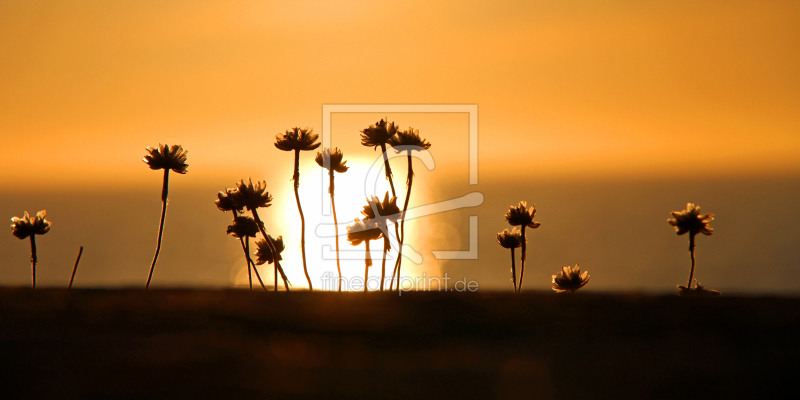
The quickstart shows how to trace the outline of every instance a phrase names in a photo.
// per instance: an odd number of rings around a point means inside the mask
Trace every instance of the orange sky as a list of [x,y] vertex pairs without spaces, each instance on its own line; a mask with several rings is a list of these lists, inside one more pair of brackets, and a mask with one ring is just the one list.
[[[0,163],[0,183],[75,184],[153,184],[156,179],[140,161],[144,147],[161,142],[181,142],[189,151],[189,183],[224,177],[230,180],[257,174],[288,161],[271,146],[275,134],[291,127],[311,125],[321,131],[321,104],[354,103],[478,103],[481,175],[508,170],[512,160],[538,177],[705,175],[797,175],[800,171],[800,6],[795,2],[670,1],[448,2],[293,1],[284,3],[256,1],[96,1],[2,2],[0,10],[0,142],[6,152]],[[424,133],[442,152],[465,132],[459,127]],[[409,118],[402,126],[423,123]]]

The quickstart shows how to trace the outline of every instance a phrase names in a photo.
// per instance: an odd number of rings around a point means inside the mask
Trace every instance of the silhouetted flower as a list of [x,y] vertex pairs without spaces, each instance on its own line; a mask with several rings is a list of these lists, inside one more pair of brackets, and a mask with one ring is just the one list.
[[361,142],[363,146],[376,148],[379,146],[387,144],[390,138],[396,134],[399,130],[397,125],[393,122],[390,123],[383,119],[373,125],[371,125],[367,128],[361,131]]
[[217,195],[218,199],[215,201],[215,205],[222,211],[234,211],[237,213],[243,213],[244,209],[244,205],[238,203],[236,189],[229,188],[224,191],[220,191]]
[[583,287],[588,282],[589,278],[588,272],[581,273],[580,268],[576,263],[575,267],[568,266],[562,267],[562,271],[557,275],[552,275],[553,290],[557,292],[573,292]]
[[536,213],[535,204],[528,208],[526,201],[522,201],[516,206],[510,206],[509,209],[505,215],[506,220],[513,226],[526,226],[534,229],[539,227],[540,223],[532,221]]
[[[256,242],[257,249],[256,250],[256,255],[257,257],[256,264],[259,265],[266,263],[272,264],[274,259],[272,251],[266,240],[262,239]],[[276,239],[269,235],[269,237],[275,247],[275,251],[277,252],[277,260],[282,260],[282,256],[280,255],[285,248],[282,236],[280,236]]]
[[674,227],[678,235],[682,235],[688,232],[693,234],[702,233],[706,235],[713,235],[713,228],[708,225],[708,223],[714,220],[714,213],[702,214],[699,213],[700,207],[688,202],[687,204],[686,210],[680,211],[675,211],[671,212],[674,218],[667,219],[667,222]]
[[382,238],[382,232],[375,221],[368,219],[361,220],[355,219],[354,225],[347,227],[347,238],[351,245],[356,246],[366,241],[375,240]]
[[228,226],[227,233],[237,238],[256,237],[256,235],[259,231],[258,225],[252,217],[246,216],[238,216],[234,219],[232,224]]
[[684,296],[715,296],[720,295],[720,292],[715,290],[707,289],[705,287],[695,280],[695,288],[688,288],[682,285],[678,285],[679,291],[679,295]]
[[510,249],[514,249],[520,247],[522,242],[522,238],[521,233],[518,228],[514,227],[510,232],[507,227],[503,232],[497,234],[497,240],[500,245],[505,248]]
[[253,184],[251,179],[249,179],[246,185],[243,180],[236,184],[236,188],[233,193],[233,203],[248,210],[253,210],[262,207],[267,207],[271,206],[272,197],[269,192],[266,192],[266,182],[264,181]]
[[320,146],[321,144],[317,142],[319,135],[313,132],[313,128],[303,128],[295,127],[282,134],[277,134],[276,137],[275,147],[284,151],[291,151],[296,150],[307,151],[314,150]]
[[32,235],[44,235],[50,230],[51,224],[48,220],[45,219],[46,214],[46,210],[42,210],[37,213],[35,217],[31,217],[26,210],[22,218],[17,217],[13,217],[11,226],[12,234],[19,239],[25,239]]
[[343,153],[337,148],[332,149],[326,148],[321,152],[318,152],[315,158],[316,163],[321,167],[341,173],[345,172],[350,168],[345,165],[347,161],[343,161]]
[[[430,148],[431,144],[427,142],[424,138],[420,138],[419,131],[411,127],[407,130],[399,131],[394,135],[389,137],[388,142],[392,147],[396,148],[402,146],[414,146],[426,150]],[[399,153],[405,149],[394,149]],[[413,150],[419,150],[418,148]]]
[[382,224],[385,224],[387,220],[392,221],[396,221],[400,215],[400,210],[396,203],[397,201],[397,197],[388,198],[390,193],[386,192],[383,202],[377,196],[373,196],[367,199],[368,203],[363,209],[361,213],[368,219],[373,220]]
[[149,147],[145,148],[148,153],[142,160],[153,170],[168,169],[180,174],[186,174],[188,165],[186,163],[188,152],[182,149],[181,145],[171,145],[159,144],[158,148]]

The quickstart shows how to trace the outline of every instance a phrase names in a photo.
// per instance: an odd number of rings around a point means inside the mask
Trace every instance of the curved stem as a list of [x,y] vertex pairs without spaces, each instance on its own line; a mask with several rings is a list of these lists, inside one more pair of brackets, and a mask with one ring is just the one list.
[[[254,272],[257,278],[263,289],[266,293],[267,290],[264,284],[256,267],[256,265],[253,261],[250,255],[249,244],[249,239],[247,236],[243,241],[240,237],[240,240],[242,243],[246,258],[246,262],[248,263],[248,269],[251,265]],[[251,291],[252,289],[252,280],[251,282]]]
[[161,245],[166,212],[168,201],[167,202],[168,193],[169,169],[164,169],[164,173],[162,189],[162,210],[159,231],[157,242],[157,246],[151,267],[146,285],[146,289],[150,288],[149,287],[160,250]]
[[74,281],[79,262],[81,258],[83,250],[83,246],[80,246],[79,254],[78,255],[76,261],[75,261],[73,270],[69,284],[68,289],[71,289],[72,286]]
[[521,255],[521,267],[519,283],[517,287],[517,293],[520,293],[522,288],[526,258],[526,242],[527,244],[526,235],[526,225],[522,225],[522,241],[521,248],[522,246]]
[[334,170],[331,168],[329,171],[330,178],[329,191],[331,199],[331,203],[334,221],[335,235],[336,256],[338,275],[339,275],[338,290],[341,293],[342,281],[342,275],[340,266],[339,249],[339,245],[338,224],[335,207],[334,194]]
[[278,265],[276,264],[274,265],[273,266],[274,282],[274,286],[273,291],[276,292],[278,291]]
[[32,273],[32,289],[36,289],[36,275],[37,253],[35,241],[35,234],[30,234],[31,251],[31,255]]
[[688,285],[687,286],[688,289],[691,289],[692,287],[693,276],[695,268],[695,233],[690,232],[689,241],[689,249],[691,257],[692,265],[691,263],[691,268]]
[[[404,232],[404,225],[412,187],[414,174],[412,164],[411,150],[407,150],[408,167],[407,180],[407,193],[404,202],[402,217],[400,227],[398,258],[396,262],[395,269],[397,275],[398,285],[397,289],[399,290],[400,282],[400,275],[402,263],[402,251],[405,237]],[[394,281],[395,272],[392,273],[392,284]]]
[[386,146],[383,142],[381,145],[383,160],[384,158],[385,173],[388,180],[390,184],[392,195],[393,197],[397,197],[396,196],[395,188],[393,184],[392,173],[388,158],[386,151]]
[[511,267],[512,277],[512,281],[514,288],[515,294],[517,291],[516,275],[515,268],[515,249],[511,247],[511,259],[512,263]]
[[[252,291],[252,276],[251,265],[248,255],[249,257],[249,237],[245,237],[244,249],[246,260],[248,272],[249,288],[250,291]],[[242,240],[242,238],[239,239]]]
[[[290,290],[288,280],[282,268],[279,263],[278,258],[278,254],[274,245],[271,238],[267,234],[265,230],[262,222],[260,219],[256,209],[252,209],[251,212],[257,224],[262,235],[267,242],[268,246],[269,246],[273,256],[273,261],[277,270],[280,274],[284,282],[285,289],[288,291]],[[277,286],[277,280],[276,282],[276,288]]]
[[301,249],[304,272],[309,285],[309,290],[314,290],[308,272],[306,259],[305,242],[305,221],[299,197],[299,154],[300,150],[299,149],[295,151],[294,176],[293,174],[294,186],[294,191],[297,205],[301,220]]
[[387,249],[390,245],[389,240],[388,238],[384,237],[384,240],[383,255],[381,276],[380,287],[380,291],[384,291],[384,286],[386,271],[386,259]]
[[371,255],[370,256],[369,240],[365,241],[366,246],[365,259],[365,273],[364,288],[364,292],[368,292],[368,287],[367,282],[368,280],[369,268],[372,264]]

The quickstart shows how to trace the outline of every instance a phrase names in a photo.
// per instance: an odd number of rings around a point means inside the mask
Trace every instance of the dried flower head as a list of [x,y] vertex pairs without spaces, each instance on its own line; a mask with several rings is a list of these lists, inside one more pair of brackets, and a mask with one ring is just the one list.
[[[257,265],[262,265],[266,263],[273,264],[273,256],[272,251],[269,245],[265,239],[261,239],[256,242],[257,247],[256,252],[257,259],[255,261]],[[276,239],[269,235],[268,236],[272,242],[275,247],[277,253],[277,258],[279,261],[282,260],[282,256],[280,255],[285,248],[282,236],[280,236]]]
[[363,146],[376,148],[379,146],[387,144],[392,136],[394,136],[399,130],[397,125],[393,122],[390,123],[382,118],[380,121],[361,131],[361,142]]
[[680,211],[674,211],[670,213],[675,217],[669,219],[666,221],[674,227],[678,235],[682,235],[689,232],[693,235],[700,233],[707,235],[713,235],[713,228],[708,225],[708,223],[714,220],[714,213],[702,214],[699,213],[700,207],[696,206],[692,203],[687,203],[686,210]]
[[345,172],[350,168],[345,165],[347,161],[343,161],[343,153],[337,148],[332,149],[326,148],[321,152],[317,152],[315,160],[317,164],[321,167],[341,173]]
[[377,240],[382,238],[382,233],[378,225],[374,220],[366,219],[362,220],[356,219],[354,225],[347,227],[347,238],[351,245],[355,246],[359,245],[363,242],[371,240]]
[[37,213],[35,217],[31,217],[25,210],[23,218],[15,217],[11,219],[12,223],[11,226],[12,234],[19,239],[24,239],[32,235],[44,235],[50,230],[51,224],[48,220],[45,219],[46,214],[46,210],[42,210]]
[[[419,131],[410,126],[408,130],[398,131],[395,135],[390,137],[388,142],[398,153],[408,149],[415,150],[429,149],[432,145],[423,138],[420,138]],[[401,146],[408,146],[410,148],[396,149]]]
[[252,217],[246,216],[238,216],[234,219],[232,224],[228,226],[227,233],[237,238],[256,237],[256,235],[259,231],[259,228],[256,222]]
[[285,131],[285,133],[276,135],[275,147],[283,151],[293,151],[295,150],[308,151],[317,149],[322,143],[317,142],[319,135],[313,132],[313,129],[309,127],[305,128],[294,127],[294,128]]
[[562,271],[557,275],[552,275],[553,290],[557,292],[573,292],[583,287],[588,282],[589,278],[588,272],[584,271],[582,274],[577,263],[575,267],[567,266],[562,267]]
[[232,192],[234,203],[235,204],[248,210],[256,209],[262,207],[267,207],[271,206],[272,197],[269,192],[266,192],[266,181],[258,182],[254,185],[250,178],[247,185],[243,180],[236,184],[236,189]]
[[522,243],[522,237],[519,228],[515,227],[510,231],[507,227],[504,231],[497,234],[497,240],[500,245],[505,248],[510,249],[514,249],[520,247]]
[[682,285],[678,285],[679,291],[679,295],[684,296],[715,296],[720,295],[720,292],[715,290],[707,289],[696,280],[695,279],[696,288],[688,288]]
[[387,220],[396,221],[400,215],[401,211],[397,205],[397,197],[393,196],[390,200],[388,190],[382,202],[377,196],[373,196],[367,199],[368,204],[363,207],[362,213],[366,219],[375,220],[381,224],[385,224]]
[[526,201],[522,201],[516,206],[511,206],[505,215],[506,220],[513,226],[526,226],[530,228],[538,228],[541,223],[532,221],[536,213],[535,204],[528,208]]
[[165,144],[159,144],[158,148],[148,147],[145,150],[149,153],[144,156],[143,160],[152,170],[169,169],[180,174],[186,174],[188,165],[186,163],[188,151],[183,150],[181,145],[174,145],[170,146]]
[[242,213],[244,209],[244,205],[238,203],[236,189],[228,188],[224,191],[220,191],[217,195],[218,199],[215,201],[215,205],[223,212],[230,211],[235,211],[238,213]]

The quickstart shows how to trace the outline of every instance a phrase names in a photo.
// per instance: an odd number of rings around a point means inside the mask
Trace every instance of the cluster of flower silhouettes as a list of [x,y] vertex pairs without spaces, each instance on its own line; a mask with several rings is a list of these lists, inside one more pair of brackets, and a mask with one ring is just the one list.
[[[387,191],[381,200],[377,195],[368,198],[359,218],[355,218],[353,225],[347,227],[347,240],[353,247],[365,243],[365,280],[373,263],[370,254],[370,241],[382,239],[383,244],[380,287],[383,292],[387,274],[386,257],[392,246],[389,225],[393,225],[394,236],[399,254],[391,271],[388,290],[398,290],[402,263],[402,250],[405,239],[404,225],[413,183],[412,151],[428,150],[432,145],[413,128],[402,130],[393,122],[382,119],[361,131],[361,142],[363,146],[381,150],[386,178],[390,184],[391,194]],[[266,189],[266,181],[242,180],[233,187],[219,192],[215,204],[219,210],[233,214],[226,233],[239,240],[247,263],[249,286],[252,291],[254,273],[263,290],[267,289],[256,266],[270,263],[273,267],[273,290],[278,291],[279,275],[285,291],[289,291],[291,285],[280,263],[285,246],[283,237],[269,235],[257,209],[270,207],[273,197]],[[537,229],[542,224],[534,221],[537,208],[522,201],[516,206],[510,206],[504,218],[513,227],[497,234],[497,241],[503,247],[511,250],[511,279],[515,293],[521,293],[525,270],[527,247],[526,228]],[[179,145],[159,144],[158,148],[149,146],[143,160],[151,170],[163,170],[162,209],[156,248],[145,287],[149,288],[160,252],[167,207],[170,170],[181,175],[187,172],[187,152]],[[276,136],[274,145],[277,149],[294,153],[293,188],[301,224],[300,242],[303,268],[309,290],[313,290],[305,253],[305,220],[299,194],[300,175],[299,170],[301,151],[312,151],[320,148],[319,137],[311,128],[296,127]],[[678,286],[680,295],[719,295],[717,291],[707,289],[693,279],[695,267],[695,236],[699,233],[710,236],[714,231],[708,224],[714,219],[713,214],[700,214],[700,208],[689,202],[685,210],[673,212],[668,223],[674,227],[678,235],[689,233],[689,250],[691,257],[691,272],[686,286]],[[32,288],[36,288],[36,271],[37,257],[35,236],[48,233],[51,226],[44,210],[31,217],[26,210],[23,217],[12,217],[12,234],[20,240],[30,238],[31,250]],[[315,162],[328,171],[330,193],[335,228],[338,281],[338,290],[341,291],[342,273],[339,258],[339,236],[335,202],[334,172],[343,173],[348,171],[342,152],[337,148],[325,148],[316,153]],[[573,293],[588,283],[590,275],[576,266],[564,266],[558,274],[552,276],[552,288],[557,292]],[[390,145],[397,154],[405,153],[408,161],[406,183],[407,189],[402,211],[399,207],[386,147]],[[517,274],[515,249],[521,248],[519,275]],[[83,249],[81,247],[70,282],[71,288]],[[251,255],[250,238],[255,239],[255,262]]]

